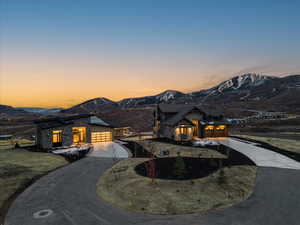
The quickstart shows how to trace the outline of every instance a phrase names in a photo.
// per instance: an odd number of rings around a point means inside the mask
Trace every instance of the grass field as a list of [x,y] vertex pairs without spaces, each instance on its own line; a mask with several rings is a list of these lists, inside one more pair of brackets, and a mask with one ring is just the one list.
[[48,172],[65,165],[69,163],[62,157],[46,153],[31,152],[23,149],[1,149],[0,152],[0,218],[0,224],[2,224],[6,212],[11,202],[16,194],[23,190],[31,183],[36,179],[43,175],[48,173]]
[[249,197],[255,184],[256,170],[256,166],[233,166],[229,168],[224,168],[225,180],[220,184],[220,172],[218,171],[204,178],[189,180],[168,180],[156,179],[154,185],[150,178],[144,177],[137,174],[134,170],[135,166],[149,159],[141,158],[131,158],[120,162],[108,170],[101,176],[97,186],[97,192],[100,197],[114,206],[119,207],[130,212],[157,214],[165,215],[168,214],[184,214],[196,212],[204,212],[213,209],[228,207],[241,201]]
[[293,140],[280,138],[262,137],[246,135],[235,135],[239,137],[255,140],[260,141],[261,141],[278,148],[293,152],[300,153],[300,141],[298,140]]

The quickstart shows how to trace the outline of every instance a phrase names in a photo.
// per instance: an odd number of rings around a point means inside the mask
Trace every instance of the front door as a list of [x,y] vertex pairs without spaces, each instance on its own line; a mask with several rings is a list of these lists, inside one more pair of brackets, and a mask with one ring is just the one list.
[[78,145],[78,144],[82,144],[86,143],[86,127],[74,127],[72,128],[73,134],[73,144]]

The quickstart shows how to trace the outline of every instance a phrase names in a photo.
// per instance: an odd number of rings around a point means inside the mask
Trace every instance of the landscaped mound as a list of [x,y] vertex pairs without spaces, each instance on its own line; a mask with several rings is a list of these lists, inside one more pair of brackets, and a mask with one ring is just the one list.
[[158,158],[144,162],[136,166],[135,170],[139,175],[148,177],[152,178],[151,170],[153,170],[155,174],[154,174],[156,178],[161,179],[178,180],[182,180],[202,178],[207,176],[216,171],[223,163],[223,159],[198,158],[187,157],[183,157],[177,156],[179,157],[162,158]]
[[[204,212],[208,210],[227,207],[246,199],[251,194],[255,183],[256,171],[256,167],[251,165],[237,165],[223,168],[212,173],[206,173],[206,176],[202,178],[185,180],[157,179],[152,180],[151,178],[139,175],[134,169],[150,159],[137,158],[132,158],[121,161],[111,168],[106,171],[101,177],[97,185],[97,194],[103,199],[116,207],[132,212],[167,215],[178,214],[184,214],[198,212]],[[176,172],[179,177],[182,171],[181,163],[177,163],[177,166],[172,167]]]

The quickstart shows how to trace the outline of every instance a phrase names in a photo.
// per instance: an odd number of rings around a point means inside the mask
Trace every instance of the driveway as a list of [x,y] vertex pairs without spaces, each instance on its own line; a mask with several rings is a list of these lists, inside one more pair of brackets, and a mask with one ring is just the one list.
[[87,155],[90,157],[112,158],[127,158],[129,157],[131,153],[123,146],[117,143],[113,142],[105,142],[101,143],[93,144],[93,151],[92,151]]
[[[111,158],[91,157],[87,157],[68,166],[53,172],[42,178],[23,192],[12,205],[6,218],[6,225],[161,225],[165,224],[180,225],[278,225],[299,225],[300,218],[299,214],[300,210],[300,170],[265,167],[258,167],[257,180],[254,192],[248,199],[232,207],[221,210],[213,211],[203,214],[197,214],[173,216],[160,216],[128,213],[120,209],[116,208],[99,198],[96,193],[96,184],[100,175],[117,161]],[[254,156],[248,152],[253,148],[248,146],[250,149],[244,152],[255,158],[258,153]],[[49,210],[44,214],[36,214],[41,210]],[[234,141],[229,143],[237,143]]]
[[280,154],[270,150],[265,149],[261,147],[256,146],[256,143],[254,143],[247,141],[243,141],[238,139],[230,138],[219,138],[221,139],[217,139],[217,141],[224,145],[233,149],[245,155],[253,161],[257,166],[268,167],[284,168],[291,169],[300,169],[300,163],[292,159]]

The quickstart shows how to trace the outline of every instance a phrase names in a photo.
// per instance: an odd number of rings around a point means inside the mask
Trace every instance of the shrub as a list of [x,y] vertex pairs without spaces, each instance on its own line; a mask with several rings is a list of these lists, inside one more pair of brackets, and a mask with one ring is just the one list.
[[184,178],[187,174],[186,166],[184,161],[182,157],[181,158],[180,153],[176,153],[179,155],[176,158],[174,165],[174,176],[179,179],[180,179]]

